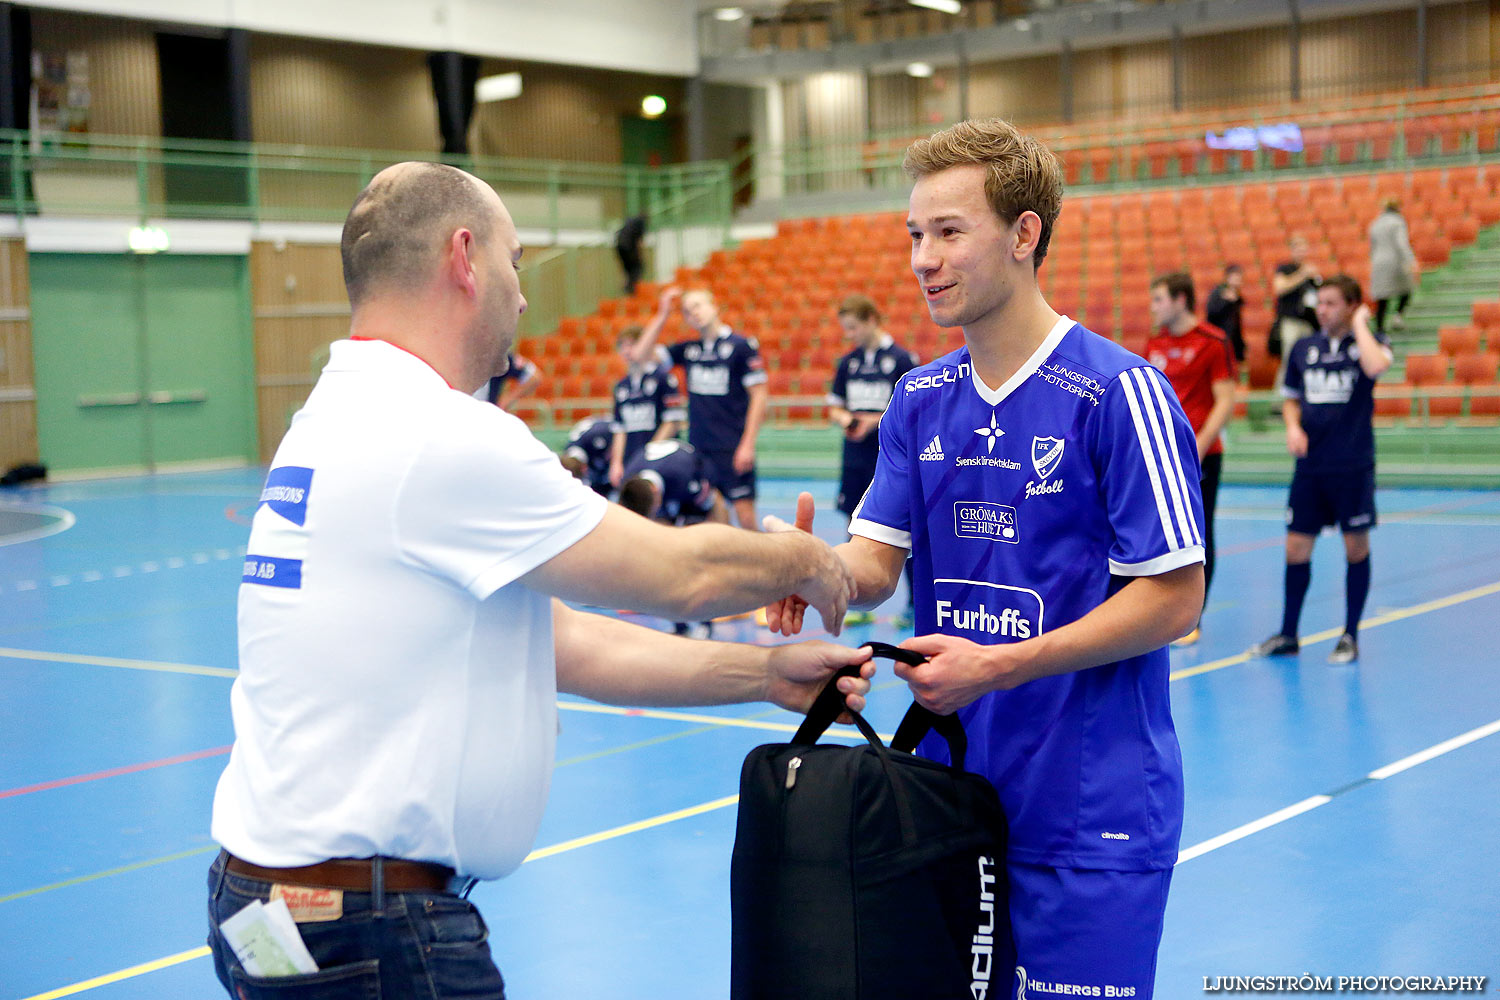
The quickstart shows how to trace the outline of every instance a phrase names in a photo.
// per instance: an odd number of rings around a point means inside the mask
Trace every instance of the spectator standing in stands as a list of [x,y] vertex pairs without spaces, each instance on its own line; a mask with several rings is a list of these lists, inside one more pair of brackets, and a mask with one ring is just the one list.
[[[1189,274],[1178,272],[1155,278],[1150,287],[1150,307],[1160,330],[1148,341],[1145,357],[1167,377],[1194,431],[1201,468],[1205,557],[1204,578],[1204,601],[1205,607],[1215,565],[1214,519],[1224,451],[1222,432],[1233,412],[1237,372],[1233,349],[1224,331],[1200,320],[1195,313],[1195,291]],[[1201,621],[1190,633],[1173,643],[1181,646],[1196,643],[1200,636]]]
[[540,370],[535,363],[511,350],[507,355],[507,367],[505,372],[489,379],[486,385],[485,397],[490,403],[508,411],[521,399],[535,392],[540,383]]
[[671,369],[670,358],[659,348],[656,356],[641,365],[631,362],[632,347],[642,334],[642,326],[632,324],[622,330],[617,342],[617,351],[627,362],[628,372],[614,387],[614,434],[608,475],[611,486],[619,487],[623,479],[625,467],[633,461],[647,443],[674,438],[685,416],[684,403],[679,381]]
[[626,277],[625,290],[626,295],[633,295],[637,284],[640,280],[643,272],[642,242],[647,226],[647,216],[643,212],[628,219],[615,234],[615,249]]
[[1309,248],[1306,238],[1294,233],[1289,240],[1290,259],[1278,265],[1272,277],[1272,290],[1276,300],[1276,320],[1268,342],[1269,353],[1281,357],[1284,368],[1288,353],[1296,341],[1315,332],[1317,320],[1315,309],[1321,275],[1306,259]]
[[[828,398],[829,420],[843,432],[842,465],[837,507],[850,519],[872,481],[879,454],[879,423],[891,399],[895,384],[919,362],[914,354],[899,345],[882,329],[882,316],[874,302],[864,295],[850,295],[842,300],[836,314],[846,339],[855,346],[837,362]],[[897,627],[909,627],[913,616],[909,560],[907,565],[908,607]],[[845,623],[862,624],[874,621],[873,612],[850,612]]]
[[1404,329],[1404,312],[1415,284],[1417,264],[1409,239],[1408,228],[1400,212],[1400,200],[1393,198],[1386,200],[1382,212],[1369,226],[1370,256],[1370,297],[1375,301],[1374,326],[1377,333],[1385,333],[1385,322],[1389,300],[1396,299],[1395,308],[1391,318],[1391,328],[1398,331]]
[[722,321],[711,292],[699,288],[685,293],[673,287],[663,290],[658,309],[635,344],[628,359],[632,364],[646,364],[654,356],[658,336],[679,297],[684,320],[698,337],[672,345],[666,350],[672,363],[683,366],[687,374],[689,440],[714,466],[714,484],[733,506],[740,527],[758,531],[755,510],[756,486],[756,443],[767,405],[766,369],[755,340],[738,335]]
[[1375,524],[1375,444],[1372,424],[1374,383],[1392,364],[1393,356],[1384,334],[1372,330],[1358,281],[1339,274],[1319,288],[1317,309],[1321,330],[1296,342],[1283,372],[1284,412],[1288,451],[1297,458],[1288,501],[1284,614],[1280,631],[1250,650],[1256,656],[1293,654],[1299,651],[1298,628],[1302,606],[1310,581],[1310,561],[1316,537],[1323,528],[1337,523],[1343,534],[1347,560],[1345,630],[1328,659],[1332,663],[1349,663],[1358,659],[1357,632],[1370,585],[1370,530]]
[[1233,349],[1235,361],[1242,363],[1245,359],[1246,350],[1242,332],[1243,286],[1243,270],[1240,265],[1231,263],[1225,267],[1222,282],[1211,291],[1205,307],[1205,318],[1208,324],[1222,330],[1228,338]]

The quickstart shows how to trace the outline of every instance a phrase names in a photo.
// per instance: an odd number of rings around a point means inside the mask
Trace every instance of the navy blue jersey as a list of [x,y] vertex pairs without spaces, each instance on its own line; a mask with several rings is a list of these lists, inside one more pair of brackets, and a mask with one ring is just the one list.
[[[895,343],[886,335],[873,351],[857,347],[840,359],[835,369],[827,403],[857,413],[884,413],[899,378],[917,365],[917,357]],[[874,468],[878,455],[879,429],[859,441],[844,440],[843,461],[846,467]]]
[[662,503],[657,515],[659,520],[675,523],[679,521],[707,517],[713,510],[714,488],[711,481],[711,471],[704,456],[686,442],[668,440],[648,444],[625,469],[625,481],[643,475],[654,479],[662,494]]
[[[1295,462],[1297,471],[1314,472],[1359,469],[1375,465],[1375,446],[1372,422],[1374,381],[1359,365],[1359,348],[1352,332],[1335,342],[1322,331],[1299,340],[1291,349],[1283,374],[1282,395],[1301,401],[1301,424],[1308,437],[1308,454]],[[1387,351],[1389,342],[1383,333],[1374,334]]]
[[506,383],[512,381],[524,385],[538,374],[538,368],[533,362],[514,352],[507,354],[508,368],[504,374],[492,377],[488,382],[486,390],[486,398],[492,404],[497,404]]
[[[1026,640],[1075,621],[1092,611],[1135,577],[1160,574],[1203,561],[1202,511],[1195,437],[1166,378],[1144,360],[1063,317],[1023,368],[996,390],[975,377],[967,347],[913,370],[902,379],[883,420],[876,476],[850,523],[851,533],[912,551],[916,634],[944,633],[988,645]],[[1036,680],[984,696],[959,712],[970,739],[968,767],[996,784],[1010,824],[1011,860],[1057,867],[1132,870],[1170,868],[1177,858],[1183,807],[1181,759],[1169,708],[1167,650],[1159,649],[1135,658]],[[928,739],[921,750],[946,761],[943,741]]]
[[613,436],[612,420],[601,417],[589,417],[577,423],[570,433],[564,453],[576,456],[587,464],[589,484],[597,489],[608,485],[608,473]]
[[614,391],[614,431],[626,434],[623,461],[628,463],[652,437],[663,422],[685,420],[684,402],[679,381],[667,365],[663,364],[647,372],[632,372],[617,382]]
[[749,389],[766,381],[767,377],[757,342],[727,331],[711,340],[693,340],[672,345],[668,350],[672,363],[684,366],[687,376],[689,440],[697,449],[708,452],[733,452],[738,446],[744,430],[749,403]]

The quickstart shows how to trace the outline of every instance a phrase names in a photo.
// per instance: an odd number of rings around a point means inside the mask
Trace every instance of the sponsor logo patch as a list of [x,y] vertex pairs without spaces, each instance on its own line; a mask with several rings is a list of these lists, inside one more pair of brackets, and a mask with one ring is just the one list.
[[273,468],[268,475],[259,503],[298,526],[305,525],[308,499],[313,472],[312,468],[288,466]]
[[1016,509],[1010,506],[980,501],[959,501],[954,504],[955,533],[958,537],[977,538],[1016,544],[1020,541]]

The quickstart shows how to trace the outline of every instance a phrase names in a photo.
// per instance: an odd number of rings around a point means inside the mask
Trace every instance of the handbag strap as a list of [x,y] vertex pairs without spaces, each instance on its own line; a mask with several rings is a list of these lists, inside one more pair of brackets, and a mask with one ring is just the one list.
[[[797,745],[810,745],[816,743],[843,712],[847,711],[856,726],[870,744],[880,749],[886,749],[878,735],[860,713],[846,708],[844,695],[836,689],[839,677],[860,675],[860,665],[849,665],[837,671],[820,692],[790,742]],[[939,715],[913,701],[898,727],[890,747],[908,753],[912,752],[929,731],[937,731],[948,743],[952,767],[963,770],[967,749],[966,734],[956,714]],[[869,641],[862,645],[871,649],[873,657],[890,659],[915,666],[927,662],[927,657],[917,652],[879,641]]]
[[[952,766],[960,770],[964,769],[967,747],[966,733],[956,714],[940,715],[914,702],[901,720],[890,746],[894,750],[911,753],[928,733],[935,730],[948,742]],[[927,662],[927,657],[917,652],[882,642],[867,642],[874,656],[887,658],[914,666]]]
[[870,743],[882,749],[884,745],[875,731],[859,713],[846,708],[844,695],[837,690],[837,680],[842,677],[856,677],[860,675],[862,665],[856,664],[843,667],[832,676],[817,696],[791,741],[795,745],[810,745],[816,743],[837,719],[839,715],[847,710],[861,732]]

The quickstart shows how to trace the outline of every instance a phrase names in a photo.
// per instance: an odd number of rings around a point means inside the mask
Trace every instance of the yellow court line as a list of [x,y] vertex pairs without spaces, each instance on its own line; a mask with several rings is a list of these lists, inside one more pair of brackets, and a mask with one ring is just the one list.
[[166,968],[209,955],[211,951],[205,945],[194,949],[169,956],[29,997],[23,1000],[54,1000]]
[[[524,863],[543,859],[735,805],[739,800],[738,794],[727,796],[704,803],[534,850],[524,859]],[[211,954],[207,947],[201,947],[183,952],[25,998],[23,1000],[54,1000],[156,971]]]
[[[1500,592],[1500,581],[1409,607],[1388,612],[1360,621],[1361,631],[1377,627],[1495,594]],[[1178,670],[1171,673],[1168,679],[1174,681],[1199,675],[1247,662],[1252,658],[1250,652],[1245,652],[1197,666]],[[1342,626],[1300,637],[1300,645],[1306,646],[1336,638],[1343,634]]]

